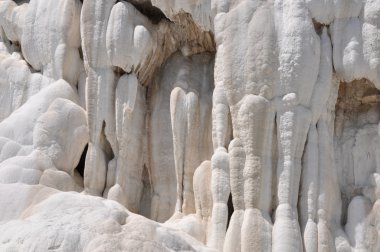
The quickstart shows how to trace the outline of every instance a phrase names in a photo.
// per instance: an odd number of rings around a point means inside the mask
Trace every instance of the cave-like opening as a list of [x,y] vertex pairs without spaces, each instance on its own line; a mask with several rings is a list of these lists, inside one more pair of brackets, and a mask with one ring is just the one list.
[[158,23],[162,20],[169,20],[162,11],[158,8],[152,5],[151,1],[147,1],[129,0],[128,2],[132,4],[135,8],[149,19],[153,24],[157,24]]
[[234,208],[232,198],[232,194],[230,193],[227,204],[228,209],[228,213],[227,228],[228,229],[231,217],[234,211]]
[[83,178],[84,176],[85,163],[88,147],[88,145],[86,145],[83,151],[79,162],[75,169]]

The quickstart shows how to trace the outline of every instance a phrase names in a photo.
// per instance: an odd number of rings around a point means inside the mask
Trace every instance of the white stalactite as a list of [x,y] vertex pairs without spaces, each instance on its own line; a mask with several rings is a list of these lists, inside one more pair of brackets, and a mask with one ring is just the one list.
[[379,251],[380,147],[380,0],[127,0],[0,0],[0,251],[222,251],[226,252],[257,251],[291,252],[296,251]]

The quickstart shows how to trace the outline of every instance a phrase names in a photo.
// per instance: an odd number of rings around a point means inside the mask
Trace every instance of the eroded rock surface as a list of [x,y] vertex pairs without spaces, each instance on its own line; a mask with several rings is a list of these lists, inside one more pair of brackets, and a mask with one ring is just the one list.
[[380,2],[376,0],[164,0],[96,0],[0,0],[0,251],[276,251],[380,251],[379,207],[380,189]]

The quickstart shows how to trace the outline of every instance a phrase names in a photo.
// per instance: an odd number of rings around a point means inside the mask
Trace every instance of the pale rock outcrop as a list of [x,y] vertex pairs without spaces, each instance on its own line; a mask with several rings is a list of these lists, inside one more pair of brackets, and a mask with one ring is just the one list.
[[212,13],[210,12],[212,0],[197,0],[183,1],[169,0],[167,1],[151,0],[153,6],[157,7],[170,19],[175,21],[178,14],[183,13],[189,13],[197,24],[204,30],[213,30],[212,23],[213,25],[212,18]]
[[[112,64],[107,55],[106,40],[106,35],[108,20],[113,6],[116,1],[84,1],[81,13],[81,24],[80,28],[82,40],[82,45],[85,69],[87,74],[86,83],[87,96],[86,103],[90,136],[88,147],[88,153],[86,157],[86,167],[84,177],[85,188],[88,193],[96,195],[102,195],[106,185],[106,180],[107,168],[116,151],[116,135],[114,131],[115,123],[115,113],[114,100],[109,98],[115,96],[115,74],[112,70]],[[97,22],[98,19],[103,22]]]
[[[102,251],[106,250],[133,251],[139,250],[146,251],[171,251],[175,250],[190,251],[211,251],[204,248],[201,243],[182,233],[128,212],[119,204],[113,201],[71,192],[65,193],[39,185],[32,186],[31,185],[1,185],[1,203],[9,206],[2,214],[0,231],[1,248],[5,250],[14,249],[37,251],[45,251],[53,249],[58,249],[64,251]],[[37,239],[33,236],[37,233],[41,236]],[[13,204],[14,200],[21,204]],[[22,197],[29,194],[29,198]]]
[[196,170],[194,174],[193,185],[195,201],[196,213],[197,216],[201,221],[203,228],[204,236],[202,240],[205,244],[209,237],[209,233],[212,211],[212,198],[210,186],[211,186],[211,176],[212,172],[211,167],[211,161],[204,161]]
[[[32,97],[21,107],[0,123],[0,131],[2,137],[6,137],[15,141],[22,145],[33,145],[33,130],[36,124],[37,119],[45,112],[46,112],[52,102],[58,98],[62,98],[77,102],[77,96],[72,88],[63,80],[59,80],[45,88]],[[22,123],[25,121],[29,123]]]
[[366,78],[375,84],[377,88],[379,88],[378,83],[380,82],[379,63],[378,59],[380,52],[380,47],[378,41],[380,22],[378,15],[380,8],[380,4],[376,1],[371,0],[364,3],[362,7],[355,9],[361,10],[359,14],[337,19],[332,22],[331,27],[332,40],[334,47],[334,52],[333,56],[334,62],[334,66],[338,74],[344,81],[349,82],[355,80],[355,79]]
[[[154,196],[152,200],[151,212],[152,218],[163,221],[168,219],[174,213],[173,219],[184,214],[195,213],[193,186],[193,178],[195,170],[204,160],[210,160],[212,151],[211,128],[211,115],[212,109],[211,94],[213,86],[212,75],[213,60],[210,54],[201,54],[186,58],[180,53],[176,53],[168,61],[152,90],[150,125],[150,143],[149,147],[152,157],[150,165],[151,169]],[[178,177],[178,182],[171,180],[172,177]],[[162,200],[166,200],[165,204],[159,204]]]
[[[360,14],[363,3],[363,1],[357,0],[328,0],[322,1],[310,0],[306,0],[305,2],[311,13],[313,17],[318,22],[325,24],[329,24],[335,20],[333,19],[341,19],[345,18],[356,17]],[[371,2],[370,0],[366,2]]]
[[107,30],[107,37],[106,41],[107,45],[107,53],[112,65],[122,68],[125,72],[138,71],[138,68],[144,66],[144,61],[147,61],[155,49],[156,33],[153,24],[151,24],[147,17],[143,16],[132,4],[123,1],[118,3],[112,8],[109,19]]
[[76,85],[81,69],[82,64],[79,53],[80,40],[79,26],[81,5],[80,1],[75,0],[54,2],[41,0],[34,0],[24,4],[18,5],[12,1],[2,1],[0,6],[1,10],[1,25],[5,34],[5,39],[13,42],[17,42],[21,44],[23,56],[35,70],[44,72],[45,76],[52,78],[56,80],[62,78],[68,81],[71,85]]
[[207,242],[207,245],[218,250],[218,251],[222,250],[225,239],[226,230],[228,213],[228,209],[227,205],[228,197],[230,193],[229,176],[229,164],[228,155],[226,149],[221,148],[216,150],[211,160],[212,173],[211,176],[211,191],[212,195],[213,203],[210,227],[210,236]]
[[[28,98],[25,91],[28,89],[28,79],[31,74],[26,62],[18,59],[14,53],[13,55],[7,54],[1,56],[0,70],[1,72],[1,89],[2,93],[0,118],[4,119],[10,115],[13,111],[21,106]],[[18,75],[13,73],[18,72]]]
[[[9,183],[42,184],[65,191],[75,190],[80,191],[84,188],[74,170],[80,159],[81,152],[88,140],[88,131],[85,113],[83,109],[71,101],[60,97],[70,98],[76,100],[75,94],[70,86],[64,80],[53,84],[30,99],[25,105],[16,110],[14,114],[1,123],[1,131],[2,139],[6,139],[7,143],[2,146],[2,155],[3,161],[0,166],[1,183]],[[19,117],[17,115],[24,115],[22,118],[27,119],[28,114],[30,122],[26,124],[34,129],[18,127],[18,131],[10,131],[9,129]],[[11,157],[5,154],[5,151],[13,151],[14,147],[18,151]],[[25,138],[27,135],[23,135],[23,131],[32,131],[32,134]],[[71,141],[67,141],[68,136],[72,136]],[[32,141],[32,146],[29,148],[30,141]],[[58,98],[54,99],[54,92]],[[21,134],[24,138],[19,138]],[[8,145],[13,144],[13,148]]]
[[379,251],[380,147],[380,42],[380,3],[376,0],[165,0],[95,0],[0,0],[0,251],[250,251]]
[[[146,112],[144,89],[138,84],[138,80],[134,74],[124,74],[119,80],[117,84],[116,91],[115,107],[116,111],[116,130],[119,152],[119,157],[115,169],[110,165],[107,174],[107,183],[106,190],[109,189],[107,197],[121,202],[129,209],[134,212],[140,212],[140,200],[142,196],[143,188],[142,178],[143,168],[143,155],[136,155],[136,152],[141,153],[143,150],[143,143],[142,139],[144,136],[145,110]],[[116,191],[119,185],[121,189],[120,193]]]
[[179,218],[182,214],[177,211],[177,214],[166,222],[165,221],[165,225],[170,227],[184,231],[194,237],[198,240],[206,244],[213,237],[210,237],[212,227],[211,225],[212,205],[211,182],[211,173],[212,175],[211,162],[209,161],[205,161],[194,171],[193,186],[195,203],[196,213],[194,214],[189,214],[180,218]]
[[236,138],[231,141],[228,149],[229,155],[230,181],[230,187],[234,209],[226,235],[223,250],[228,251],[240,251],[242,242],[241,239],[242,231],[242,226],[244,218],[245,209],[244,200],[244,174],[245,154],[243,146],[240,139]]
[[2,34],[2,38],[5,42],[9,42],[8,40],[15,42],[16,41],[21,41],[24,25],[24,21],[28,7],[28,4],[19,5],[13,1],[9,0],[3,0],[0,6],[1,20],[2,33],[3,32],[6,34]]
[[[188,166],[193,164],[198,161],[190,159],[194,151],[190,148],[194,145],[189,142],[200,138],[196,129],[199,128],[199,115],[198,110],[199,104],[198,97],[194,92],[185,93],[183,89],[179,87],[175,87],[171,93],[170,102],[170,107],[173,135],[173,150],[174,152],[177,182],[177,196],[176,211],[180,212],[186,215],[195,211],[194,198],[191,192],[192,180],[194,170]],[[200,159],[195,156],[194,158]]]
[[[0,119],[4,119],[26,102],[29,98],[54,81],[54,80],[39,73],[33,73],[26,62],[22,59],[22,55],[18,52],[11,53],[5,46],[5,50],[1,53],[0,60],[0,67],[1,77],[0,81],[1,97]],[[0,43],[4,45],[1,41]]]

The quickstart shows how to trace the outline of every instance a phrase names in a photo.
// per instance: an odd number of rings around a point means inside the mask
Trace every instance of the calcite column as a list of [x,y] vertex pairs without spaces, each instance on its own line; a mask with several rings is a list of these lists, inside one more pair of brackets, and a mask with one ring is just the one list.
[[[145,116],[145,89],[139,85],[136,75],[132,73],[121,76],[117,84],[116,91],[116,130],[119,149],[119,153],[114,175],[116,184],[111,188],[108,194],[108,198],[115,199],[126,206],[132,212],[138,213],[140,208],[140,203],[143,187],[142,181],[143,161],[143,144]],[[108,169],[107,178],[113,175]]]
[[[326,115],[322,116],[317,125],[318,132],[319,162],[319,181],[318,188],[319,186],[318,209],[318,251],[330,251],[335,249],[335,237],[340,236],[341,231],[341,227],[334,224],[340,222],[341,214],[341,200],[336,169],[332,153],[333,151],[332,147],[333,145],[332,139],[333,121],[327,121]],[[343,240],[346,237],[342,236]]]
[[230,192],[229,175],[229,162],[228,155],[226,149],[221,147],[217,149],[212,157],[211,161],[212,169],[211,184],[211,188],[213,203],[213,207],[212,209],[210,237],[207,243],[207,245],[218,250],[222,252],[226,233],[227,220],[228,216],[228,210],[227,203]]
[[[160,73],[157,81],[151,90],[150,106],[149,129],[148,133],[149,145],[149,150],[151,154],[150,165],[153,189],[153,197],[151,207],[152,218],[161,221],[165,221],[170,217],[170,221],[174,221],[182,216],[195,213],[193,187],[193,173],[203,160],[210,160],[212,152],[211,125],[211,98],[213,87],[212,71],[213,61],[212,54],[197,54],[186,58],[178,51],[168,61]],[[173,176],[178,179],[173,180]]]
[[192,150],[199,139],[198,131],[199,123],[199,105],[198,96],[193,92],[186,93],[182,88],[177,87],[172,90],[170,101],[170,108],[173,136],[173,143],[174,157],[177,181],[177,195],[176,212],[186,214],[184,215],[195,212],[194,197],[192,186],[193,186],[194,163],[198,162],[196,155],[196,150]]
[[[230,192],[230,183],[229,156],[226,147],[229,136],[230,124],[229,120],[230,116],[229,106],[227,100],[223,84],[223,79],[222,75],[223,67],[222,58],[223,52],[220,52],[216,57],[217,62],[214,70],[215,74],[215,88],[213,93],[212,128],[214,153],[211,160],[212,171],[211,182],[211,188],[213,203],[210,231],[210,236],[207,243],[210,247],[215,248],[222,252],[226,234],[228,215],[228,210],[227,203]],[[219,50],[223,51],[223,47],[219,47]]]
[[[215,80],[221,78],[220,82],[226,97],[231,115],[234,139],[229,146],[230,170],[230,182],[234,211],[227,233],[224,247],[225,251],[250,251],[271,250],[272,236],[272,221],[270,215],[272,204],[272,183],[273,179],[272,154],[275,113],[272,101],[273,95],[273,88],[277,78],[276,68],[277,64],[272,2],[241,1],[238,5],[231,5],[230,11],[224,8],[228,6],[224,4],[222,10],[215,18],[216,40],[218,44],[215,67]],[[219,118],[225,118],[222,102],[213,105],[217,124],[223,125]],[[218,87],[217,82],[214,94],[221,93],[222,88]],[[213,136],[215,141],[222,141],[222,137],[216,138],[219,130]],[[252,230],[262,230],[259,234]],[[250,41],[248,44],[242,41]],[[217,148],[215,155],[219,152]]]
[[207,243],[209,232],[211,220],[212,205],[213,201],[212,202],[211,187],[211,178],[212,172],[211,167],[211,163],[209,160],[202,162],[200,166],[196,169],[194,173],[193,184],[195,203],[196,215],[201,221],[203,229],[203,242]]
[[97,195],[101,195],[105,187],[107,167],[109,158],[112,158],[107,141],[115,148],[116,144],[115,132],[114,114],[114,94],[115,90],[114,77],[114,73],[107,55],[106,40],[106,33],[109,16],[112,8],[116,0],[103,0],[95,1],[85,0],[83,4],[81,16],[81,31],[83,54],[85,61],[85,67],[87,75],[86,83],[87,89],[87,109],[88,121],[90,132],[90,138],[88,150],[86,158],[86,165],[84,179],[85,191],[91,194]]
[[[311,103],[312,120],[308,135],[307,141],[303,158],[303,164],[301,188],[299,203],[300,217],[300,224],[304,242],[304,247],[306,251],[318,251],[318,230],[317,226],[318,222],[318,200],[320,192],[319,188],[320,170],[323,167],[319,164],[320,156],[319,149],[322,148],[318,133],[317,124],[321,117],[322,113],[326,113],[328,102],[332,88],[332,51],[330,38],[327,33],[327,29],[324,27],[321,35],[321,51],[319,71],[317,81],[314,87]],[[326,157],[323,157],[321,161],[325,163]]]
[[[271,221],[268,210],[268,202],[271,202],[271,197],[268,198],[266,194],[269,190],[269,195],[271,195],[271,176],[269,176],[269,183],[265,179],[268,172],[271,174],[271,166],[266,166],[265,161],[265,155],[270,155],[271,153],[266,153],[267,142],[272,143],[271,138],[273,131],[267,129],[271,128],[266,116],[270,117],[274,113],[271,113],[271,103],[262,96],[248,95],[244,99],[240,108],[238,117],[241,136],[245,152],[245,161],[243,173],[244,183],[244,200],[245,210],[241,233],[242,233],[241,239],[242,251],[263,250],[261,251],[271,250]],[[262,231],[252,236],[253,230],[260,230]]]
[[277,128],[278,154],[277,177],[277,195],[278,205],[275,212],[273,231],[273,251],[289,252],[294,251],[302,251],[303,247],[297,208],[300,180],[302,168],[301,161],[312,117],[312,113],[309,108],[314,86],[317,80],[320,57],[320,47],[319,38],[314,29],[312,19],[303,0],[274,0],[274,15],[277,33],[277,41],[279,48],[279,71],[280,79],[276,87],[277,98],[275,102],[277,114],[276,116]]
[[230,115],[230,110],[226,95],[225,90],[223,83],[223,73],[224,69],[223,64],[223,46],[219,46],[219,51],[216,56],[214,73],[215,87],[213,92],[212,123],[212,135],[213,145],[214,151],[220,147],[226,148],[229,140],[231,128]]
[[228,149],[229,155],[230,177],[230,183],[232,199],[234,211],[231,217],[228,229],[226,234],[224,246],[223,251],[241,251],[241,245],[242,241],[241,237],[241,230],[244,218],[245,207],[244,204],[244,177],[243,173],[245,161],[245,154],[244,147],[241,140],[238,138],[236,138],[231,141]]
[[292,93],[283,98],[277,107],[277,120],[279,155],[278,166],[278,190],[277,194],[278,198],[278,205],[275,216],[275,223],[273,229],[273,241],[274,251],[290,251],[302,249],[302,241],[298,219],[297,205],[298,199],[298,193],[301,171],[301,160],[306,139],[311,119],[310,112],[302,106],[295,106],[294,102],[296,98]]
[[318,143],[318,133],[315,125],[312,125],[309,131],[303,159],[303,167],[302,176],[301,193],[299,201],[300,209],[300,224],[304,242],[305,251],[316,252],[318,251],[318,236],[317,221],[318,199],[319,188],[318,187],[319,169],[318,160],[319,162]]

